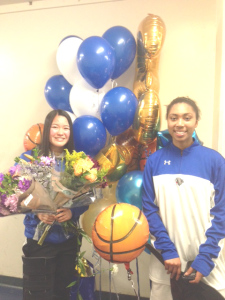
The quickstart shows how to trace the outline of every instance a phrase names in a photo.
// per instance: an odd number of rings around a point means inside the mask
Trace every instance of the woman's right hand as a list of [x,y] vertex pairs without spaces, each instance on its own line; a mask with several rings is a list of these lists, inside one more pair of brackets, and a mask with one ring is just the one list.
[[171,274],[170,278],[172,279],[175,275],[176,276],[176,280],[178,280],[180,276],[181,272],[181,262],[179,257],[177,258],[166,260],[164,261],[165,269],[167,270],[167,274]]
[[55,220],[56,219],[54,214],[40,213],[38,213],[37,216],[42,222],[47,224],[52,225],[52,224]]

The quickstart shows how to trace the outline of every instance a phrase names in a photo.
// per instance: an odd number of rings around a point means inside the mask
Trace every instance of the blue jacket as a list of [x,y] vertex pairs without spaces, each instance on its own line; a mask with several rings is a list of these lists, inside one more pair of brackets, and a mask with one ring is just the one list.
[[[63,230],[61,224],[57,223],[53,225],[45,240],[45,242],[55,243],[55,244],[64,242],[65,241],[69,238],[73,236],[72,235],[66,236]],[[37,226],[38,225],[40,221],[38,217],[35,214],[31,213],[27,213],[24,220],[25,230],[25,237],[33,239]],[[80,215],[84,213],[88,208],[88,206],[81,206],[83,207],[71,208],[72,214],[72,220],[76,222],[79,220]],[[25,154],[32,155],[32,150],[30,150],[24,153],[19,157],[27,161],[30,161],[23,155]],[[63,170],[64,165],[62,169],[61,163],[59,167],[56,163],[55,169],[58,171]]]
[[[153,244],[156,249],[160,250],[164,260],[180,257],[183,271],[188,261],[193,261],[192,267],[203,274],[206,283],[213,286],[218,289],[225,289],[225,265],[221,253],[225,236],[225,160],[219,153],[213,150],[202,146],[195,141],[191,146],[181,151],[170,142],[167,146],[153,153],[148,159],[144,170],[143,181],[143,210],[148,220]],[[150,273],[155,277],[159,274],[159,270],[151,268]]]

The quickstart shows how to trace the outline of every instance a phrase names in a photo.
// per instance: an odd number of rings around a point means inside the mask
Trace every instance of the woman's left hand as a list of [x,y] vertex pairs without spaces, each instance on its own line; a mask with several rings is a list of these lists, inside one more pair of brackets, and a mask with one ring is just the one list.
[[[197,271],[196,274],[195,279],[188,282],[190,283],[194,283],[196,284],[200,282],[201,278],[202,278],[204,277],[202,273],[201,275],[201,273]],[[187,276],[191,274],[194,270],[191,266],[185,273],[184,276]]]
[[57,211],[56,220],[60,223],[70,220],[72,217],[72,213],[70,209],[64,208],[59,208],[61,209],[57,209]]

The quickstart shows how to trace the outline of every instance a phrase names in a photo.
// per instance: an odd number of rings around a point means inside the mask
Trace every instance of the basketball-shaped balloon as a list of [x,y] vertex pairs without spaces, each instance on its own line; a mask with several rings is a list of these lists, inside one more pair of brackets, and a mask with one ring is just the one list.
[[93,244],[97,253],[107,261],[117,263],[128,263],[140,255],[144,249],[149,237],[149,228],[147,220],[142,211],[138,207],[125,203],[117,203],[109,206],[98,215],[93,226],[92,235]]
[[41,143],[43,132],[44,124],[40,123],[36,124],[35,124],[29,128],[24,137],[24,147],[26,151],[34,148],[39,144]]

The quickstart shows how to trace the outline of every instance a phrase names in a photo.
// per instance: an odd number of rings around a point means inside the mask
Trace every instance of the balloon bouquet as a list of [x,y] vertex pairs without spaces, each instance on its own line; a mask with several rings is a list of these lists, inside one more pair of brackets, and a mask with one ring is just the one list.
[[[163,44],[165,33],[165,27],[163,21],[157,16],[149,15],[140,24],[137,36],[137,44],[131,32],[123,26],[115,26],[107,30],[102,36],[92,36],[82,40],[79,36],[72,35],[65,37],[59,44],[56,55],[57,66],[62,75],[52,76],[46,83],[44,93],[48,104],[54,109],[62,109],[68,112],[73,119],[75,151],[82,151],[98,160],[101,166],[110,169],[107,178],[113,187],[110,195],[104,196],[105,200],[90,206],[89,210],[83,215],[83,226],[90,236],[94,220],[88,216],[93,209],[95,217],[108,205],[117,202],[124,202],[142,208],[141,201],[142,173],[147,156],[157,150],[156,136],[160,122],[160,110],[158,94],[159,85],[157,71],[160,51]],[[134,85],[134,92],[127,88],[119,86],[114,87],[116,79],[128,69],[134,60],[137,51],[136,71]]]
[[[108,176],[108,180],[112,186],[128,171],[128,167],[132,159],[136,142],[133,138],[133,144],[128,148],[123,145],[116,142],[116,138],[131,127],[133,122],[138,102],[136,97],[130,89],[121,86],[117,88],[115,80],[123,74],[130,66],[134,60],[136,53],[136,42],[131,32],[126,28],[122,26],[114,26],[106,31],[102,36],[93,36],[89,37],[84,40],[77,36],[73,35],[65,37],[60,43],[57,50],[56,57],[57,65],[61,75],[52,76],[46,83],[44,93],[48,104],[54,109],[62,109],[74,116],[73,125],[75,147],[76,151],[84,151],[86,154],[98,159],[102,165],[110,169]],[[91,230],[94,220],[90,224],[90,219],[86,221],[86,216],[83,217],[83,225],[91,236]],[[96,211],[95,215],[105,207],[105,203],[99,202],[89,208]],[[113,187],[110,192],[111,201],[116,202],[115,195],[112,195]],[[99,211],[96,210],[98,205]],[[87,215],[91,212],[87,211]]]
[[[149,14],[139,25],[137,36],[137,44],[131,32],[123,26],[115,26],[108,29],[102,36],[92,36],[83,40],[79,37],[74,35],[65,37],[60,43],[57,50],[56,59],[58,67],[62,75],[53,76],[47,81],[44,92],[48,104],[54,109],[62,109],[68,112],[73,120],[75,151],[82,151],[98,160],[101,166],[108,169],[107,179],[113,187],[103,192],[103,198],[96,203],[90,205],[89,209],[84,214],[82,221],[82,226],[89,236],[95,240],[94,246],[99,254],[103,256],[98,241],[96,230],[103,230],[105,237],[111,234],[111,225],[106,229],[103,220],[109,220],[113,210],[118,210],[125,217],[130,210],[129,206],[133,207],[132,212],[136,209],[141,212],[142,207],[141,202],[142,175],[147,157],[159,148],[164,147],[170,139],[168,131],[159,132],[160,124],[160,111],[158,70],[160,54],[165,38],[165,24],[159,16]],[[134,60],[137,51],[136,70],[133,91],[125,87],[117,86],[115,80],[123,74],[130,66]],[[143,245],[148,241],[148,227],[143,220],[144,240],[140,241],[140,251],[136,251],[136,256],[131,254],[131,259],[137,257],[144,249]],[[117,207],[116,203],[122,203],[126,205]],[[106,259],[113,261],[108,255]],[[112,247],[112,241],[108,240]]]

